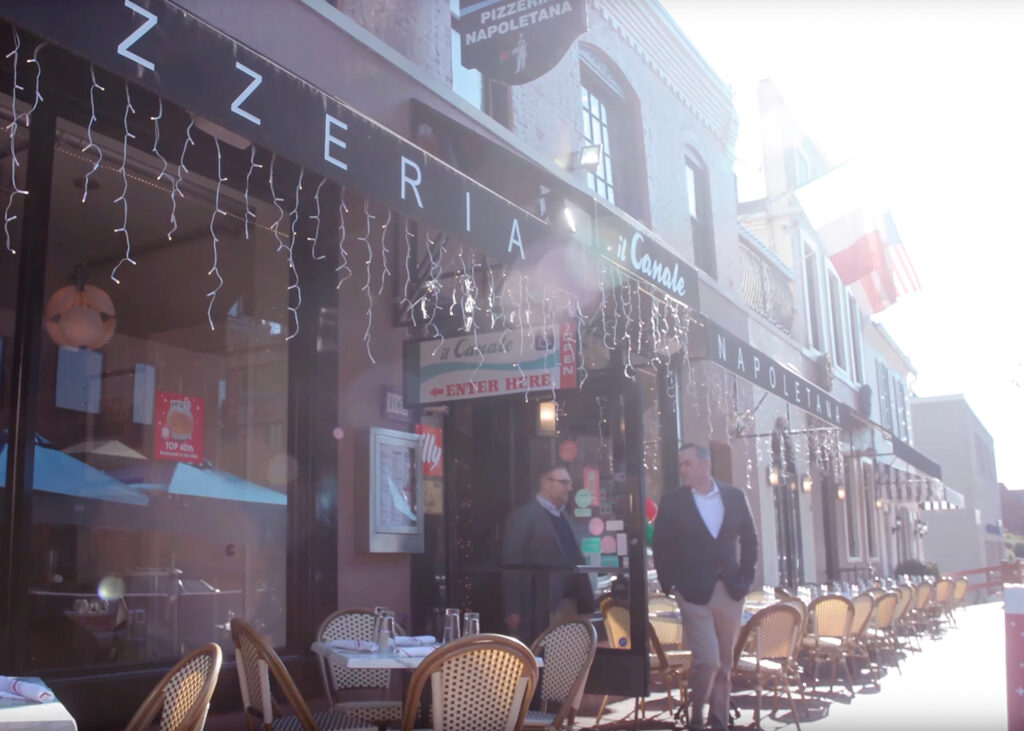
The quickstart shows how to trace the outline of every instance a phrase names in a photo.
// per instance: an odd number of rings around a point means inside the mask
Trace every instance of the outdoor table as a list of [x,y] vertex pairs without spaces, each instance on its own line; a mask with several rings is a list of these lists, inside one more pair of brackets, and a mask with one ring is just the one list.
[[[428,656],[407,657],[392,653],[386,654],[343,650],[324,642],[314,642],[310,649],[316,654],[332,660],[345,668],[356,669],[415,669]],[[543,667],[543,658],[535,657],[538,668]],[[432,649],[437,649],[441,645],[434,645]]]
[[[77,723],[60,701],[55,697],[51,701],[40,703],[27,700],[0,698],[0,728],[4,731],[77,731]],[[39,677],[20,677],[21,680],[45,686]]]

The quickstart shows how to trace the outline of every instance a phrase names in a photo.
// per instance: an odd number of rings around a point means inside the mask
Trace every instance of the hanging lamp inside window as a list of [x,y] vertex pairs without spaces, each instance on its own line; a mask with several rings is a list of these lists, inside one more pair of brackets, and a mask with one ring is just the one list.
[[73,275],[74,283],[59,289],[51,295],[47,303],[44,316],[45,328],[51,339],[59,346],[95,350],[104,346],[112,338],[116,324],[115,308],[109,295],[100,288],[86,283],[88,273],[85,265],[78,265]]

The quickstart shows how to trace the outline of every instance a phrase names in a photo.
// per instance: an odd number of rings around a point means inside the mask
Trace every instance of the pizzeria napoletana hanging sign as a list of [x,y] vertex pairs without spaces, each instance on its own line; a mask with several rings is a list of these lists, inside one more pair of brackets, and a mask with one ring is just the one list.
[[461,57],[463,67],[479,69],[484,76],[511,85],[527,83],[550,71],[562,58],[575,40],[587,30],[586,0],[462,0],[458,28],[461,35]]

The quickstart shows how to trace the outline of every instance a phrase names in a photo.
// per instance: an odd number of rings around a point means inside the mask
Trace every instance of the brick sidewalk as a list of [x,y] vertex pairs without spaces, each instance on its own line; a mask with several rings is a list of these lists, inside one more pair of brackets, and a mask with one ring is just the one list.
[[[958,729],[983,731],[1006,728],[1004,619],[1002,602],[973,605],[957,613],[958,626],[947,631],[937,639],[923,638],[921,652],[910,652],[902,663],[902,674],[894,668],[887,668],[877,690],[871,685],[855,685],[856,696],[852,698],[841,684],[824,697],[809,697],[805,705],[795,693],[802,728],[812,731],[845,731],[849,729],[884,731],[895,729],[940,731]],[[771,695],[764,697],[762,727],[767,731],[795,728],[788,705],[783,698],[778,719],[766,717],[771,708]],[[753,724],[753,694],[737,693],[735,700],[742,712],[735,724],[741,728]],[[633,700],[623,700],[609,706],[601,725],[631,714]],[[664,694],[658,692],[648,702],[648,717],[665,710]],[[577,718],[577,728],[588,728],[593,722],[593,715]],[[582,710],[593,714],[597,709],[588,696]],[[665,720],[667,713],[656,717]]]

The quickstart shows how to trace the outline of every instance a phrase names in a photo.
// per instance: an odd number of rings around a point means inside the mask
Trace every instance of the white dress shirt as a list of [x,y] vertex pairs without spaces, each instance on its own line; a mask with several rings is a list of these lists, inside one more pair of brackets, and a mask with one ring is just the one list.
[[692,493],[697,508],[706,527],[714,539],[718,537],[724,518],[724,503],[717,483],[713,482],[711,492],[704,494],[694,489]]

